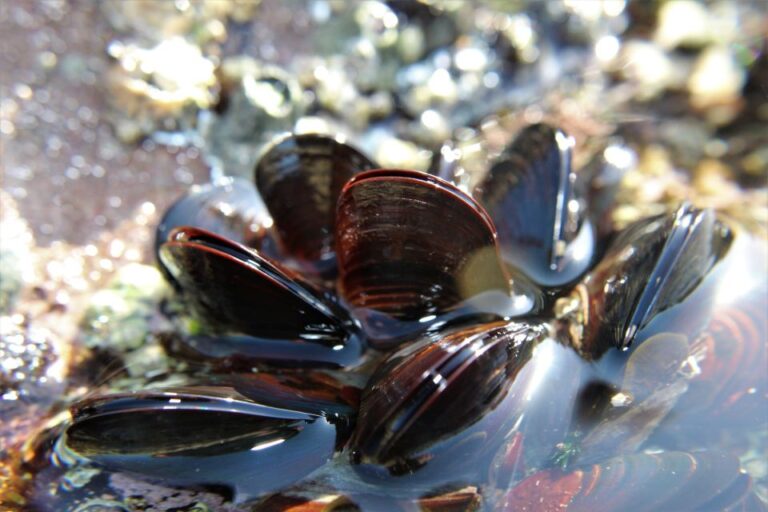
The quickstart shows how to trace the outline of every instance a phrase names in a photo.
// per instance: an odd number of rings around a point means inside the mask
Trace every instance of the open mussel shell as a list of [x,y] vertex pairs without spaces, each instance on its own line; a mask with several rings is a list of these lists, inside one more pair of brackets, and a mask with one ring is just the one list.
[[339,435],[349,426],[353,409],[345,404],[316,399],[305,390],[290,391],[290,383],[244,377],[231,384],[220,383],[98,396],[81,401],[72,408],[73,423],[62,438],[67,449],[111,471],[135,473],[169,485],[188,486],[225,486],[234,492],[236,501],[243,501],[291,485],[328,461],[341,441]]
[[521,271],[539,285],[550,288],[559,288],[577,280],[591,265],[595,244],[595,235],[591,221],[586,218],[583,207],[575,196],[575,174],[570,167],[573,139],[561,131],[544,124],[536,124],[525,128],[502,154],[473,193],[489,213],[496,226],[505,261],[512,267]]
[[[731,230],[719,221],[712,210],[699,210],[685,203],[676,212],[639,221],[620,233],[608,249],[604,258],[576,288],[574,294],[581,300],[583,331],[576,343],[584,354],[598,357],[611,347],[626,349],[631,345],[642,329],[649,325],[659,314],[682,303],[699,285],[715,266],[726,254],[733,238]],[[702,302],[696,312],[685,319],[680,318],[676,329],[683,334],[690,334],[701,328],[711,306],[711,294],[703,294]]]
[[499,258],[494,227],[488,215],[475,201],[452,185],[434,176],[419,172],[389,169],[369,171],[354,177],[344,189],[339,199],[336,229],[337,250],[340,272],[339,290],[344,299],[353,307],[375,345],[381,347],[394,345],[402,338],[429,327],[430,321],[445,322],[444,314],[488,314],[504,317],[525,314],[538,306],[535,292],[512,284]]
[[542,324],[497,322],[456,330],[409,345],[390,355],[372,377],[363,395],[356,428],[349,445],[352,461],[365,478],[408,489],[415,483],[471,485],[486,477],[489,463],[505,440],[520,432],[525,439],[527,457],[540,460],[546,457],[565,436],[571,419],[573,402],[584,363],[573,350],[546,337],[549,330]]
[[[267,239],[272,220],[253,184],[243,179],[228,178],[216,183],[193,187],[191,191],[172,204],[163,215],[156,229],[155,236],[155,254],[159,257],[159,248],[166,241],[173,230],[183,226],[190,226],[205,230],[244,245],[257,246]],[[161,265],[164,274],[170,278],[165,268]]]
[[336,269],[334,254],[334,229],[337,199],[344,185],[358,172],[377,167],[367,157],[351,146],[328,136],[312,134],[286,136],[269,147],[262,155],[255,169],[255,181],[258,189],[274,219],[282,250],[289,256],[304,264],[305,269],[326,276],[334,276]]
[[259,359],[259,342],[264,341],[264,358],[273,360],[281,358],[275,355],[282,342],[289,345],[286,357],[302,359],[301,344],[312,344],[314,348],[304,360],[309,361],[313,359],[332,362],[340,357],[347,359],[350,355],[349,351],[360,353],[360,339],[354,333],[354,325],[340,306],[299,276],[262,256],[257,252],[208,232],[193,228],[178,228],[160,250],[160,259],[180,287],[186,300],[200,316],[225,333],[242,334],[250,337],[231,340],[229,344],[223,343],[215,357],[228,357],[239,353],[244,357]]
[[716,511],[725,510],[753,500],[750,477],[740,471],[738,459],[728,454],[709,452],[688,453],[682,452],[664,452],[656,454],[635,454],[612,459],[568,472],[557,469],[544,470],[530,476],[512,489],[498,508],[507,511],[559,510],[570,512],[602,510],[607,512],[629,510],[638,511]]

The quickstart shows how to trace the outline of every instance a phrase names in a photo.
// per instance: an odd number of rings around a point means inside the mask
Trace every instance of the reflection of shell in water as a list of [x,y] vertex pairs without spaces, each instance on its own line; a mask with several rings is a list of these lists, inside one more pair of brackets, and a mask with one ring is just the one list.
[[658,454],[635,454],[613,459],[567,472],[551,469],[536,473],[521,482],[507,494],[503,504],[504,511],[566,511],[570,512],[602,510],[668,511],[736,510],[743,506],[745,510],[761,510],[760,501],[752,491],[750,477],[739,471],[739,461],[734,456],[712,452],[687,453],[681,452],[665,452]]
[[758,291],[735,305],[718,309],[714,314],[703,333],[692,343],[691,352],[697,363],[700,372],[692,378],[689,392],[681,402],[678,413],[687,415],[688,420],[713,427],[713,419],[717,425],[768,425],[768,322],[768,290],[762,286]]

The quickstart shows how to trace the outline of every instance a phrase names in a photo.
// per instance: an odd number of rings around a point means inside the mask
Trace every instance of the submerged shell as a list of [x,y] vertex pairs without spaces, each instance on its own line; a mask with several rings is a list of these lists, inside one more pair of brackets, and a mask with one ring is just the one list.
[[[204,231],[192,228],[181,228],[172,233],[170,240],[161,247],[161,260],[179,284],[186,299],[199,315],[223,330],[252,336],[252,341],[240,339],[242,346],[247,347],[249,343],[256,343],[256,349],[243,355],[259,358],[258,340],[268,340],[274,344],[299,342],[316,345],[313,349],[324,359],[333,361],[343,356],[349,356],[347,348],[355,353],[360,351],[360,340],[350,332],[353,326],[345,311],[329,298],[297,275],[253,251],[233,242]],[[264,344],[265,354],[275,353]],[[307,360],[312,361],[315,356],[307,352]],[[222,344],[221,351],[227,351]]]
[[526,456],[541,460],[565,437],[570,421],[573,401],[582,369],[582,362],[574,352],[550,339],[541,341],[547,332],[545,325],[497,322],[453,331],[438,337],[428,337],[393,354],[383,363],[372,378],[362,398],[357,426],[350,443],[353,461],[367,478],[382,478],[392,484],[420,482],[471,485],[486,477],[488,465],[506,437],[522,431],[526,444]]
[[508,493],[502,505],[504,511],[565,511],[569,512],[603,510],[663,511],[725,510],[743,503],[752,503],[751,478],[739,471],[739,460],[730,455],[712,452],[687,453],[681,452],[665,452],[658,454],[635,454],[609,460],[569,472],[553,469],[538,472],[524,480]]
[[287,136],[273,145],[262,155],[255,169],[255,179],[257,187],[274,219],[281,246],[285,253],[303,263],[305,268],[327,276],[335,274],[334,241],[334,229],[337,199],[344,186],[357,172],[378,167],[364,155],[349,145],[327,136],[309,134]]
[[[673,214],[658,216],[637,222],[621,233],[610,246],[604,258],[576,289],[575,295],[579,295],[582,302],[583,333],[579,341],[582,352],[596,357],[612,347],[624,349],[629,347],[641,331],[660,313],[684,301],[696,288],[728,251],[732,240],[732,232],[719,221],[712,210],[698,210],[685,203]],[[701,307],[688,319],[696,324],[686,328],[692,333],[701,327],[700,323],[708,315],[712,297],[708,293]],[[679,332],[687,330],[681,324]]]
[[603,408],[593,425],[583,424],[579,426],[584,435],[579,444],[578,460],[580,464],[600,461],[619,454],[636,452],[666,418],[677,413],[675,407],[689,387],[681,369],[689,354],[688,339],[682,335],[665,332],[653,336],[637,346],[627,361],[620,390],[614,390],[609,397],[609,402],[620,393],[624,396],[616,405]]
[[[337,424],[348,424],[353,410],[342,403],[314,400],[282,382],[278,387],[266,380],[256,383],[241,379],[233,385],[216,384],[163,389],[92,397],[77,404],[72,408],[73,422],[63,437],[66,448],[109,470],[135,473],[173,485],[218,485],[233,489],[239,502],[293,484],[330,459],[338,442]],[[276,397],[269,391],[275,386],[279,392]]]
[[[441,317],[474,299],[473,313],[492,313],[501,316],[519,315],[536,308],[536,300],[531,292],[514,288],[500,261],[492,222],[483,209],[468,196],[452,185],[436,177],[421,172],[397,170],[377,170],[360,174],[346,185],[339,200],[336,233],[340,273],[340,294],[355,308],[372,338],[392,338],[422,330],[433,320],[442,321]],[[394,343],[388,340],[378,344],[385,347]]]
[[537,124],[525,128],[504,152],[475,191],[475,195],[491,216],[497,228],[505,260],[510,266],[521,271],[535,282],[546,287],[559,288],[578,279],[588,268],[592,261],[596,238],[591,221],[587,219],[575,193],[575,174],[570,167],[573,139],[561,131],[544,124]]
[[690,348],[692,362],[687,368],[691,387],[678,405],[677,428],[693,428],[705,432],[716,432],[721,428],[746,427],[768,429],[768,315],[768,268],[765,263],[768,259],[768,245],[764,239],[754,238],[739,232],[723,265],[723,275],[713,293],[715,304],[703,330],[693,339]]

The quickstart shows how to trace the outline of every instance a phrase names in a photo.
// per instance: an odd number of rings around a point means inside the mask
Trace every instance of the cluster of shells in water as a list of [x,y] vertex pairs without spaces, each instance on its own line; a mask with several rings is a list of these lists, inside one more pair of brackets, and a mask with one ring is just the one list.
[[[156,250],[162,271],[203,327],[166,337],[166,350],[197,368],[184,385],[89,397],[72,406],[72,419],[56,448],[72,459],[172,486],[225,488],[235,502],[298,503],[313,493],[336,493],[365,508],[411,503],[433,511],[483,507],[496,510],[765,510],[751,476],[742,470],[738,456],[748,434],[767,425],[765,244],[710,211],[684,204],[669,214],[644,219],[617,233],[610,226],[611,193],[575,173],[571,167],[572,137],[548,125],[531,125],[518,134],[470,195],[452,184],[444,165],[439,174],[383,168],[342,141],[319,135],[285,135],[265,149],[255,169],[255,185],[238,180],[207,186],[175,202],[158,226]],[[727,429],[731,443],[721,442]]]

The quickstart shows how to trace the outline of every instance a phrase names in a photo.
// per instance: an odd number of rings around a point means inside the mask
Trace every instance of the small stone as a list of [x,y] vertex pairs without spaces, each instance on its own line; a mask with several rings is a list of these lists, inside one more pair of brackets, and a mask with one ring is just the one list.
[[706,5],[693,0],[678,0],[664,3],[659,10],[658,15],[659,19],[655,36],[655,40],[663,47],[671,49],[681,45],[692,46],[704,46],[711,38],[709,16]]
[[375,160],[384,168],[391,168],[412,169],[426,171],[431,163],[432,153],[410,142],[393,137],[388,137],[381,140],[375,152]]
[[698,58],[688,81],[688,88],[691,95],[691,102],[694,107],[702,109],[737,101],[740,97],[742,88],[746,79],[746,72],[735,60],[733,55],[729,48],[722,46],[713,46],[706,49]]

